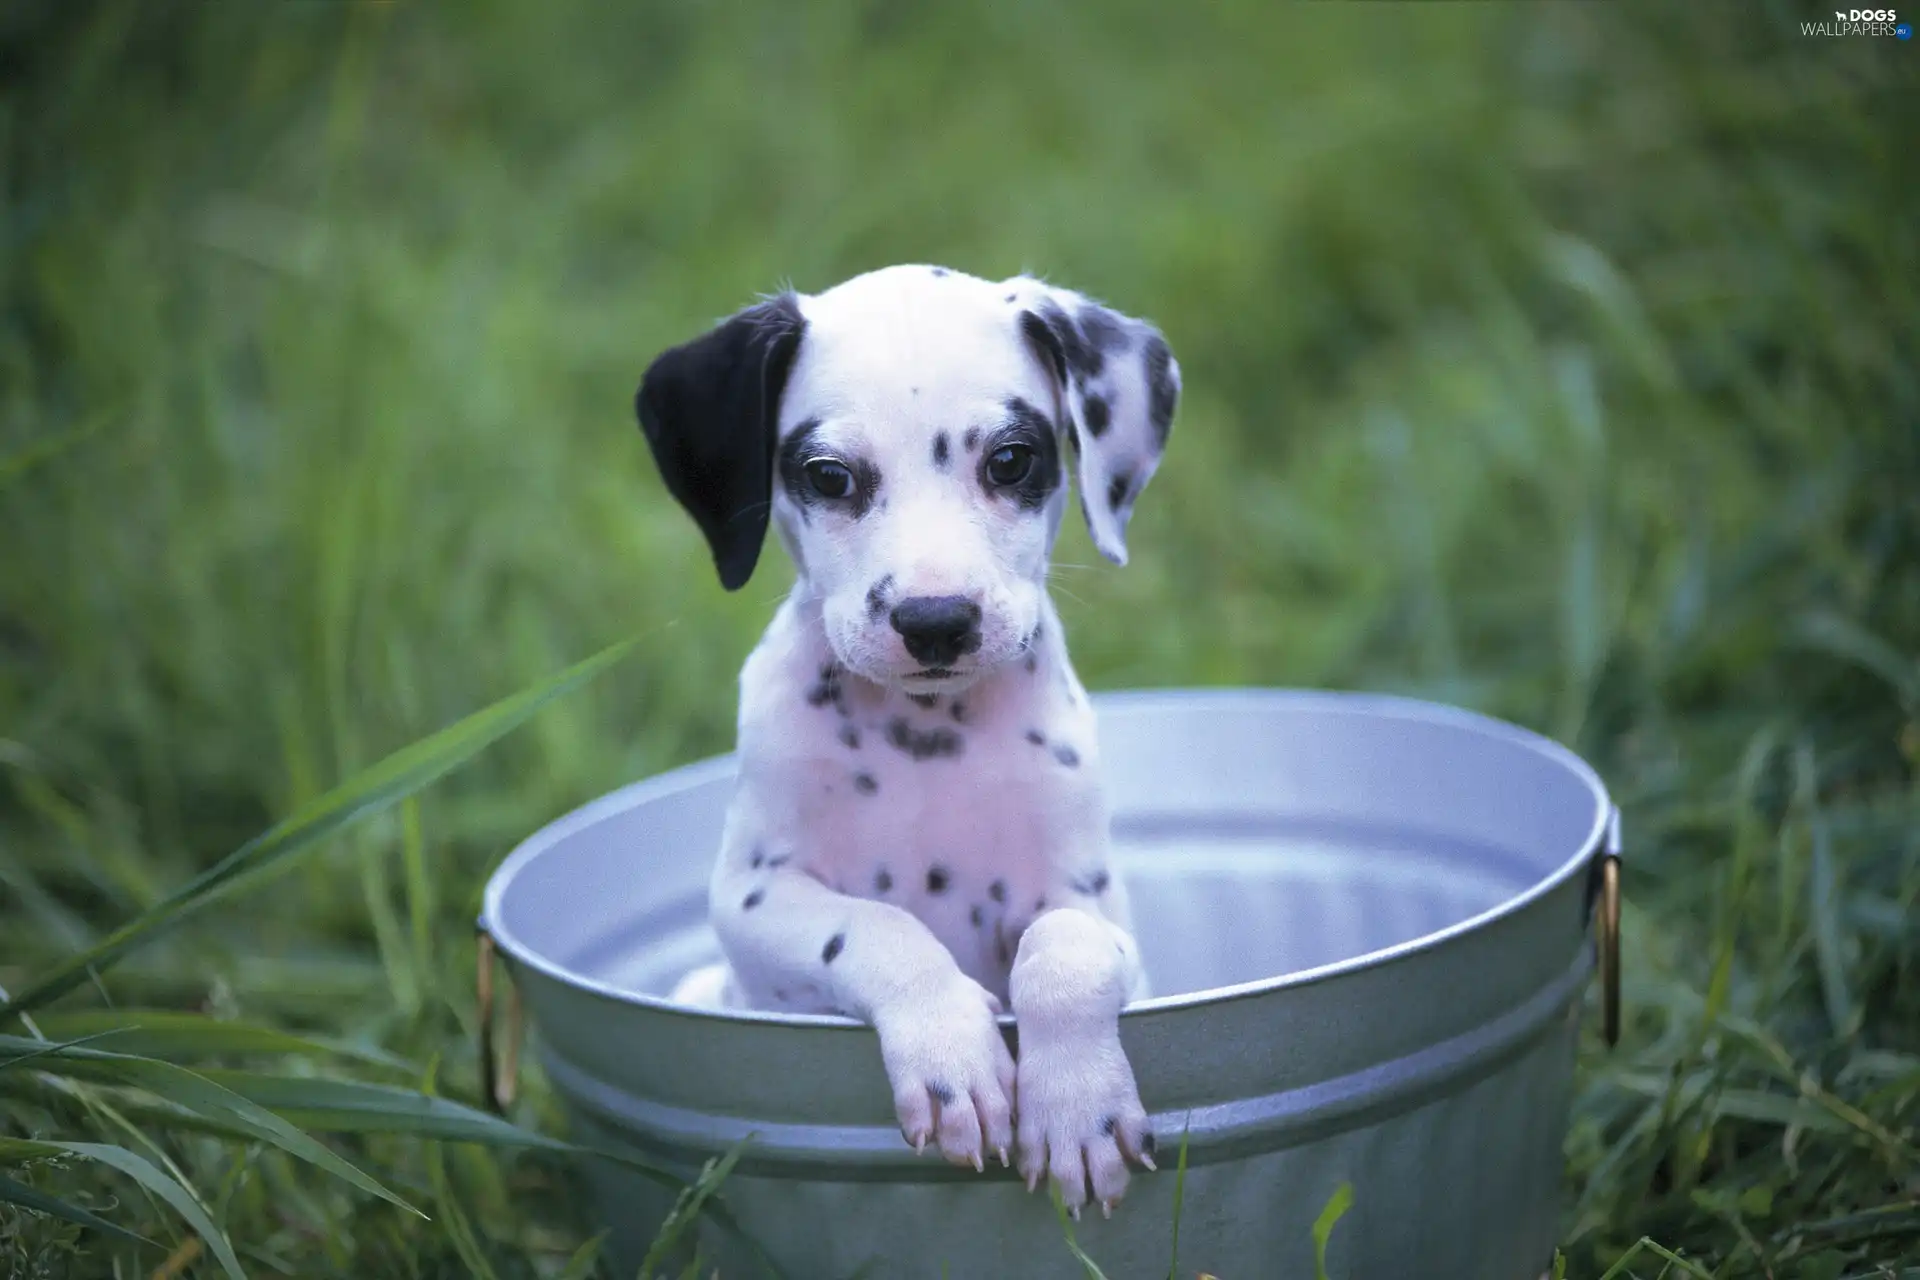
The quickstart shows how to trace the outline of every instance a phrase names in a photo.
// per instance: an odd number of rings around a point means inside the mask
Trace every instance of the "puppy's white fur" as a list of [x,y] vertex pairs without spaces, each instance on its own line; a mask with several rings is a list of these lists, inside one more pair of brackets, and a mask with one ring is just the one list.
[[[689,975],[674,996],[698,1004],[853,1015],[876,1026],[903,1136],[976,1168],[1014,1148],[1030,1187],[1051,1175],[1075,1212],[1091,1197],[1110,1209],[1127,1187],[1129,1159],[1152,1166],[1153,1137],[1117,1033],[1120,1008],[1147,993],[1122,882],[1112,871],[1095,718],[1068,658],[1063,629],[1046,591],[1047,564],[1067,505],[1067,469],[1076,463],[1082,504],[1096,547],[1121,564],[1130,507],[1160,460],[1180,375],[1156,329],[1028,277],[996,283],[922,265],[879,270],[790,305],[804,323],[769,418],[771,522],[800,573],[740,678],[737,787],[711,883],[711,917],[727,962]],[[897,601],[959,596],[979,607],[971,648],[938,667],[909,652],[892,619]],[[1021,485],[1005,486],[1004,441],[1033,441],[1035,428],[1048,437]],[[807,467],[843,467],[857,482],[848,498],[822,497]],[[699,428],[656,408],[648,433],[668,470],[660,437]],[[1016,1064],[993,1018],[1010,1005],[1019,1029]]]

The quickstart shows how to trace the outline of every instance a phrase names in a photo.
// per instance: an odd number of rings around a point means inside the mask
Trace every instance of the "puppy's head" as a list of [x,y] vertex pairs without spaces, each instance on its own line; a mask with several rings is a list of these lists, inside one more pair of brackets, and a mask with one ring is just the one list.
[[1047,561],[1065,509],[1068,470],[1077,471],[1081,506],[1095,547],[1116,564],[1126,563],[1125,529],[1134,503],[1160,462],[1180,392],[1179,368],[1158,330],[1076,294],[1025,276],[994,283],[935,267],[903,266],[868,273],[813,297],[788,293],[748,308],[653,361],[636,396],[637,415],[667,488],[704,532],[724,587],[736,590],[751,577],[771,521],[821,609],[829,642],[843,665],[863,677],[916,693],[951,692],[1026,652],[1040,621]]

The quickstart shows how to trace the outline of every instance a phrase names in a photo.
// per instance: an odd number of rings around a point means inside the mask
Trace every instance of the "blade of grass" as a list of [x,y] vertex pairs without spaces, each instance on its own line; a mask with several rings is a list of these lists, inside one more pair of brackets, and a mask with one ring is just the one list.
[[[367,1192],[414,1213],[421,1213],[403,1198],[285,1120],[217,1082],[181,1066],[160,1060],[75,1047],[42,1057],[38,1071],[98,1080],[103,1079],[133,1084],[166,1101],[237,1123],[255,1137],[330,1173]],[[0,1034],[0,1061],[37,1051],[36,1042]]]
[[97,1215],[86,1209],[40,1191],[0,1175],[0,1201],[79,1224],[116,1237],[141,1244],[154,1245],[154,1241]]
[[143,1157],[123,1147],[102,1144],[45,1140],[0,1139],[0,1158],[68,1154],[95,1161],[113,1168],[133,1179],[171,1206],[205,1241],[228,1275],[235,1280],[247,1280],[246,1274],[226,1237],[199,1201],[185,1185],[162,1171]]
[[1179,1236],[1184,1204],[1184,1187],[1188,1162],[1191,1113],[1189,1112],[1183,1127],[1177,1160],[1172,1213],[1172,1239],[1169,1280],[1177,1280],[1179,1245]]
[[438,1221],[471,1275],[482,1280],[499,1280],[494,1270],[458,1203],[447,1175],[443,1149],[436,1143],[428,1145],[425,1156]]
[[1332,1194],[1315,1221],[1312,1231],[1314,1245],[1317,1280],[1330,1280],[1326,1268],[1326,1258],[1329,1241],[1334,1228],[1350,1209],[1355,1198],[1351,1183],[1342,1181]]
[[404,1059],[377,1048],[328,1039],[304,1037],[240,1021],[230,1021],[187,1011],[131,1008],[107,1010],[51,1010],[34,1015],[40,1028],[50,1039],[89,1040],[111,1037],[109,1048],[116,1052],[166,1058],[259,1055],[337,1056],[397,1070],[418,1070]]
[[[391,1085],[306,1077],[287,1077],[235,1070],[208,1069],[206,1077],[310,1132],[389,1133],[437,1141],[453,1141],[493,1147],[538,1149],[557,1154],[608,1160],[676,1193],[684,1193],[689,1185],[684,1178],[630,1153],[550,1137],[445,1097]],[[704,1213],[759,1258],[772,1274],[778,1275],[761,1245],[739,1227],[714,1185],[701,1200]]]
[[398,751],[325,794],[231,854],[155,906],[82,953],[67,960],[0,1007],[0,1020],[39,1007],[76,987],[141,944],[223,897],[243,879],[270,870],[283,870],[288,861],[362,819],[382,811],[439,779],[521,724],[552,701],[574,691],[633,652],[640,636],[621,642]]
[[1898,1168],[1920,1159],[1920,1153],[1901,1136],[1820,1085],[1814,1075],[1798,1065],[1784,1045],[1757,1024],[1729,1019],[1725,1024],[1727,1030],[1760,1050],[1776,1067],[1779,1077],[1847,1125],[1871,1140],[1878,1148],[1890,1167]]
[[592,1280],[598,1269],[601,1250],[604,1246],[608,1233],[603,1231],[584,1242],[571,1256],[554,1280]]
[[[1853,1127],[1844,1120],[1802,1098],[1752,1089],[1728,1088],[1713,1090],[1710,1079],[1703,1073],[1693,1073],[1684,1079],[1682,1094],[1698,1096],[1710,1117],[1740,1119],[1787,1128],[1800,1128],[1826,1133],[1849,1133]],[[1672,1084],[1666,1077],[1647,1073],[1621,1073],[1607,1076],[1609,1084],[1638,1096],[1660,1098],[1666,1097]]]
[[438,972],[435,965],[434,926],[437,909],[421,828],[418,797],[410,797],[401,804],[401,856],[404,876],[415,977],[424,995],[431,996],[438,989]]
[[1069,1252],[1080,1264],[1089,1280],[1107,1280],[1105,1274],[1089,1255],[1078,1244],[1075,1232],[1062,1195],[1057,1184],[1049,1181],[1050,1197],[1063,1232],[1064,1241]]
[[1699,1280],[1716,1280],[1712,1274],[1649,1237],[1642,1236],[1601,1276],[1599,1280],[1614,1280],[1624,1272],[1628,1264],[1642,1252],[1651,1253]]
[[39,1058],[60,1053],[64,1050],[100,1040],[109,1032],[94,1035],[41,1043],[34,1049],[20,1051],[0,1059],[0,1071],[17,1069]]
[[[427,1171],[442,1229],[451,1241],[471,1275],[482,1280],[499,1280],[456,1198],[446,1170],[443,1147],[437,1142],[428,1144],[426,1152]],[[421,1095],[430,1099],[435,1097],[438,1059],[428,1064],[422,1078]]]
[[404,944],[402,927],[390,896],[387,851],[372,841],[363,839],[358,855],[362,894],[367,916],[375,934],[376,947],[394,1006],[404,1018],[412,1018],[421,1008],[421,995],[409,948]]
[[1885,681],[1909,709],[1920,708],[1920,660],[1902,654],[1895,646],[1854,621],[1833,612],[1819,612],[1801,618],[1793,630],[1793,637],[1804,645],[1853,664]]
[[35,468],[56,458],[94,434],[106,424],[107,416],[102,414],[71,428],[30,443],[0,459],[0,490],[21,479]]
[[1836,1037],[1849,1038],[1855,1033],[1861,1015],[1846,978],[1839,909],[1845,890],[1839,883],[1828,828],[1819,804],[1816,766],[1812,751],[1804,746],[1795,751],[1795,799],[1807,834],[1810,871],[1808,889],[1815,957],[1826,1015]]
[[[204,1075],[240,1096],[317,1132],[354,1133],[399,1133],[419,1137],[496,1146],[539,1147],[558,1152],[578,1151],[572,1144],[517,1126],[512,1122],[445,1097],[398,1086],[313,1077],[292,1077],[229,1069],[208,1069]],[[662,1172],[676,1189],[684,1183]]]
[[[705,1204],[717,1191],[743,1154],[751,1136],[721,1157],[708,1160],[693,1183],[687,1185],[668,1214],[643,1260],[638,1273],[642,1280],[654,1280],[656,1270],[680,1244],[690,1230],[694,1230]],[[690,1265],[699,1265],[697,1244]]]

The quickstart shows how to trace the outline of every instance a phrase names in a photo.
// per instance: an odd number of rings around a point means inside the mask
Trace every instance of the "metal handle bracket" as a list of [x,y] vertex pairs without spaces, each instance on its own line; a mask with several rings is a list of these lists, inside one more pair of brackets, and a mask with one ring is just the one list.
[[1595,918],[1597,954],[1602,988],[1602,1029],[1608,1048],[1616,1047],[1620,1035],[1621,1001],[1620,950],[1621,886],[1621,857],[1620,812],[1616,806],[1609,816],[1604,843],[1598,861],[1598,880]]
[[483,925],[477,924],[476,997],[478,1029],[478,1057],[482,1099],[488,1110],[501,1115],[512,1103],[516,1094],[522,1026],[522,1011],[519,992],[509,973],[507,984],[506,1037],[502,1053],[497,1057],[494,1032],[494,974],[497,946]]

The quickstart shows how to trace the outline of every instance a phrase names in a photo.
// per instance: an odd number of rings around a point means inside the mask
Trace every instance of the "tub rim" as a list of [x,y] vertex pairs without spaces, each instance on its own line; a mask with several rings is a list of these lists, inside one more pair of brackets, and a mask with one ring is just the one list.
[[[1311,968],[1245,982],[1144,999],[1124,1006],[1119,1018],[1123,1020],[1314,985],[1441,948],[1457,938],[1521,912],[1579,874],[1590,872],[1600,854],[1618,854],[1618,811],[1596,770],[1567,746],[1539,732],[1481,712],[1406,695],[1264,686],[1170,686],[1129,688],[1088,694],[1097,714],[1110,709],[1229,702],[1242,709],[1249,703],[1379,715],[1404,721],[1455,726],[1488,734],[1559,764],[1584,783],[1594,803],[1594,822],[1571,856],[1527,888],[1466,919],[1405,941]],[[477,924],[505,957],[561,985],[615,1003],[671,1016],[752,1024],[840,1030],[871,1027],[849,1016],[702,1007],[615,986],[554,962],[515,936],[502,919],[502,901],[521,870],[552,846],[611,815],[728,775],[738,753],[728,752],[684,764],[621,786],[559,816],[527,836],[509,852],[488,878]],[[996,1019],[1004,1029],[1018,1025],[1009,1011]]]

